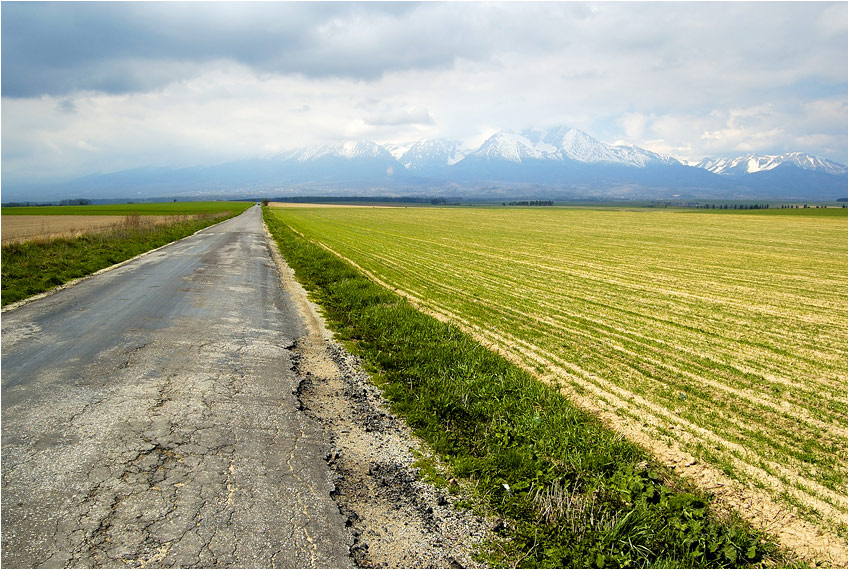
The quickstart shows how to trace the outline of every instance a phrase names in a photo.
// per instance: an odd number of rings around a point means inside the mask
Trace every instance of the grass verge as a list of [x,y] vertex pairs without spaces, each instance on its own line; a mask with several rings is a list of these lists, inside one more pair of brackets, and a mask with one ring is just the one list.
[[240,212],[255,203],[247,202],[209,201],[198,201],[196,202],[172,202],[150,203],[60,206],[1,207],[0,212],[1,216],[18,215],[125,215],[137,214],[142,216],[159,215],[173,216],[178,215],[213,214],[222,214],[226,212]]
[[456,477],[469,478],[490,508],[507,522],[499,542],[482,553],[490,565],[527,567],[777,567],[797,564],[773,543],[734,514],[719,513],[709,497],[680,480],[650,458],[646,452],[622,439],[560,395],[453,327],[420,313],[401,297],[381,287],[320,246],[301,237],[264,209],[264,219],[296,276],[323,308],[329,326],[365,360],[392,406],[443,459]]
[[0,288],[0,303],[4,306],[46,291],[75,279],[79,278],[187,236],[197,231],[241,212],[245,209],[239,205],[230,213],[211,214],[195,218],[187,218],[168,225],[147,225],[139,215],[127,216],[123,225],[109,232],[86,234],[78,237],[16,243],[2,246],[2,260]]

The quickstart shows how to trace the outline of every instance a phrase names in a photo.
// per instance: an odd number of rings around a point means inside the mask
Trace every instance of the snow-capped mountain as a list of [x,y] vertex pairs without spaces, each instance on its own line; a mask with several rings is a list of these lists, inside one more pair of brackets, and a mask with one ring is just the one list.
[[346,141],[332,144],[320,145],[295,150],[288,153],[283,153],[280,157],[286,160],[296,160],[300,162],[308,162],[330,157],[348,159],[395,159],[387,149],[370,141]]
[[528,129],[521,132],[503,131],[497,133],[484,142],[480,148],[469,155],[490,160],[504,160],[519,164],[528,160],[537,161],[574,161],[582,163],[604,163],[642,168],[651,165],[681,165],[680,161],[633,146],[613,146],[598,140],[578,129],[560,126],[546,130],[536,129]]
[[386,148],[371,141],[358,140],[341,142],[298,149],[277,155],[268,160],[261,170],[268,175],[265,179],[278,186],[302,184],[321,185],[359,185],[392,183],[398,177],[403,175],[405,170],[397,160]]
[[738,175],[769,171],[782,166],[792,166],[805,170],[837,175],[847,174],[849,169],[845,166],[823,158],[800,152],[793,152],[780,155],[761,155],[751,154],[734,158],[704,159],[695,165],[716,174],[729,175],[736,174]]
[[508,161],[514,163],[521,163],[526,160],[539,160],[552,157],[547,156],[549,149],[543,148],[535,148],[535,144],[524,136],[508,131],[501,131],[488,138],[478,149],[469,154],[469,158]]
[[399,145],[380,145],[370,141],[348,141],[293,150],[272,156],[249,158],[217,165],[169,169],[140,169],[95,175],[51,185],[16,187],[4,180],[3,196],[7,200],[33,200],[74,197],[109,198],[124,196],[178,196],[182,193],[201,195],[285,196],[303,193],[314,195],[354,194],[409,195],[438,194],[446,196],[468,193],[481,198],[531,196],[535,198],[595,197],[655,199],[682,198],[762,198],[786,200],[832,200],[847,196],[848,170],[844,165],[803,153],[789,153],[782,155],[750,155],[734,158],[706,159],[697,164],[690,164],[634,146],[607,144],[574,127],[497,132],[475,150],[462,150],[457,143],[439,139]]
[[448,167],[455,164],[464,158],[466,153],[458,148],[458,143],[444,139],[428,139],[412,144],[398,159],[405,169],[412,171],[422,171],[428,169],[436,169]]
[[395,159],[400,160],[403,155],[410,150],[410,149],[415,143],[408,142],[403,144],[387,143],[382,145]]

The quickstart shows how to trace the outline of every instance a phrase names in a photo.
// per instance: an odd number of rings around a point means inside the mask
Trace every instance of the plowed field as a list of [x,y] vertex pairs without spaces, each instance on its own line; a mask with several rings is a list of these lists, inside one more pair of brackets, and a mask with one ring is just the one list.
[[60,237],[71,237],[85,234],[109,232],[117,229],[143,225],[147,227],[164,224],[169,224],[179,221],[206,216],[202,214],[189,216],[151,215],[130,217],[124,216],[98,215],[15,215],[3,216],[0,225],[2,229],[2,244],[7,244],[35,240],[45,240]]
[[122,222],[124,216],[86,216],[64,215],[47,216],[33,215],[2,216],[2,244],[39,239],[47,239],[59,236],[67,236],[89,232],[104,231],[117,226]]
[[613,428],[646,447],[778,534],[828,534],[842,539],[846,562],[847,482],[848,233],[846,216],[811,216],[692,212],[555,209],[305,209],[279,209],[275,214],[294,229],[356,264],[378,281],[403,293],[422,309],[457,324],[543,380],[558,385],[578,404],[597,413]]

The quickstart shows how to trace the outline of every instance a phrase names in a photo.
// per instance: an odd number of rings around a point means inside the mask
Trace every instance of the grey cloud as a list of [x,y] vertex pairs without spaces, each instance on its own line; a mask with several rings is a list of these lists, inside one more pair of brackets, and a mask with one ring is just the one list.
[[76,113],[76,105],[72,99],[64,99],[57,104],[58,109],[64,113]]
[[274,29],[274,46],[270,34],[257,33],[253,26],[264,20],[261,12],[251,23],[234,15],[227,19],[227,9],[238,11],[234,5],[183,4],[157,3],[2,3],[2,65],[3,95],[16,97],[65,93],[79,89],[116,93],[149,89],[184,76],[188,70],[200,63],[223,58],[232,58],[254,64],[272,50],[290,50],[304,40],[299,18],[283,19],[266,15],[273,22],[284,22]]
[[421,45],[405,47],[405,31],[394,24],[417,8],[416,4],[366,3],[147,3],[2,3],[2,84],[4,96],[23,97],[45,94],[59,95],[76,90],[92,90],[116,93],[148,90],[191,75],[193,68],[218,60],[232,60],[262,72],[374,79],[391,70],[422,66],[429,67],[451,64],[453,52],[423,49]]
[[[581,68],[557,70],[565,74],[580,74],[620,61],[626,73],[680,71],[697,81],[702,77],[714,82],[718,73],[727,72],[741,81],[743,70],[756,82],[806,67],[810,77],[825,76],[846,83],[846,4],[838,3],[612,3],[542,2],[450,3],[222,2],[3,2],[2,7],[2,95],[12,98],[90,90],[117,93],[152,90],[178,79],[193,77],[202,68],[223,60],[235,61],[260,73],[287,74],[316,78],[339,77],[370,82],[394,71],[448,69],[458,61],[498,61],[502,54],[516,54],[529,61],[541,55],[557,53]],[[843,41],[843,62],[816,56],[834,53]]]
[[262,73],[296,74],[308,77],[340,77],[370,81],[394,71],[449,68],[458,60],[487,60],[504,51],[534,54],[571,44],[571,38],[562,29],[572,21],[581,22],[590,12],[586,5],[574,3],[456,3],[216,2],[166,2],[136,3],[88,2],[2,3],[2,85],[4,97],[28,97],[43,94],[60,95],[81,89],[118,93],[151,90],[180,78],[191,77],[198,67],[221,60],[232,60]]

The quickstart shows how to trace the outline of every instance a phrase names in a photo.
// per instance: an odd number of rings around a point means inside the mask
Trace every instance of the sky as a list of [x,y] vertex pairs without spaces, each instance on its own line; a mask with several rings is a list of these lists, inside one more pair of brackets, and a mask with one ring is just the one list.
[[447,138],[473,149],[497,131],[564,125],[581,129],[606,143],[635,145],[684,160],[801,151],[848,164],[848,4],[844,2],[499,2],[349,3],[327,2],[3,2],[1,6],[0,124],[3,180],[42,182],[148,166],[173,167],[208,164],[272,154],[308,145],[358,139],[396,146],[425,138]]

